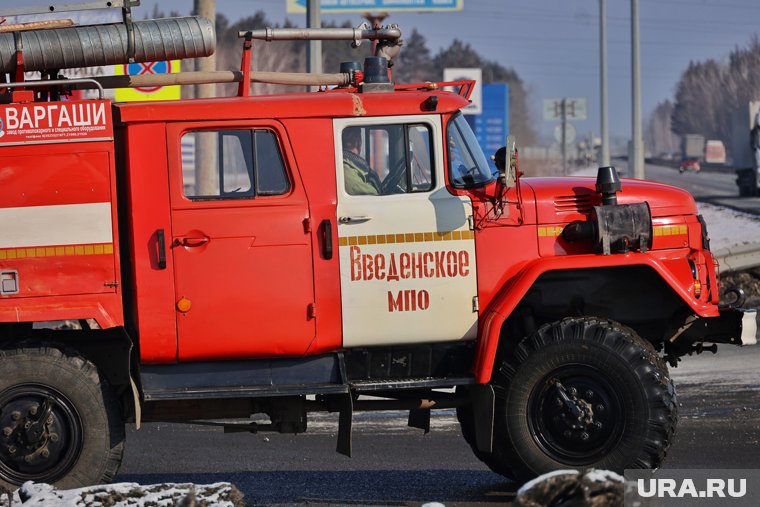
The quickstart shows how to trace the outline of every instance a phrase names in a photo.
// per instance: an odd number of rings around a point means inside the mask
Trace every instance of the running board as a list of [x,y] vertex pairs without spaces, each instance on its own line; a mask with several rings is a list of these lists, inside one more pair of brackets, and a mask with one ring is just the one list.
[[382,391],[389,391],[407,389],[442,388],[448,388],[465,385],[472,385],[476,383],[473,377],[462,377],[458,378],[437,378],[415,379],[375,380],[353,381],[349,383],[352,392],[359,393],[366,393]]
[[315,395],[324,394],[342,394],[350,392],[348,386],[331,384],[311,384],[307,385],[293,385],[289,386],[271,385],[238,387],[234,388],[204,387],[185,388],[176,390],[170,389],[155,389],[143,391],[144,401],[166,401],[173,400],[239,398],[254,398],[288,396],[295,396],[309,394]]
[[342,394],[350,391],[344,380],[337,355],[332,354],[305,358],[266,359],[185,363],[165,365],[142,365],[140,375],[144,401],[261,397],[315,394]]

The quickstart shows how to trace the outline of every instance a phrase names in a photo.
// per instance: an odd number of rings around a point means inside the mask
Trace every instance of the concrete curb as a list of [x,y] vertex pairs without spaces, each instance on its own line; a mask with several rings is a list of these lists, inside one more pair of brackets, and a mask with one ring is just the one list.
[[713,253],[714,257],[719,261],[721,272],[727,272],[743,270],[760,266],[760,243],[750,243],[717,250]]

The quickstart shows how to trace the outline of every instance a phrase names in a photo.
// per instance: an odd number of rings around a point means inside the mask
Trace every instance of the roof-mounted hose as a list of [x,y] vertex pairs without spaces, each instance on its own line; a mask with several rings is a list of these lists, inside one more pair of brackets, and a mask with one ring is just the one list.
[[[0,73],[14,73],[16,69],[16,55],[17,41],[23,48],[24,71],[57,70],[71,68],[124,64],[131,61],[130,34],[125,23],[117,24],[78,26],[45,30],[33,30],[0,34]],[[147,62],[204,57],[213,54],[216,44],[214,28],[210,21],[199,17],[182,17],[131,22],[134,33],[134,62]]]

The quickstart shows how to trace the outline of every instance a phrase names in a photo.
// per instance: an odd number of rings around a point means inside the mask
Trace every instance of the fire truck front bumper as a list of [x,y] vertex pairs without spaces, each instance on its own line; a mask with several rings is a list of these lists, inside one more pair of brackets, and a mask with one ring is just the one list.
[[752,309],[750,310],[744,310],[741,323],[742,327],[740,338],[741,340],[741,345],[753,345],[757,344],[757,309]]
[[666,342],[665,353],[666,359],[673,365],[677,364],[678,358],[685,355],[700,354],[704,352],[716,353],[718,349],[716,344],[728,344],[742,346],[757,345],[757,310],[731,307],[720,308],[718,317],[700,317],[692,314],[670,337]]
[[728,344],[742,346],[753,345],[757,344],[757,310],[729,307],[720,309],[718,317],[700,317],[694,314],[684,320],[683,324],[667,339],[665,346],[665,358],[672,366],[676,366],[681,357],[688,355],[699,354],[707,352],[717,353],[718,349],[717,344]]
[[720,316],[704,318],[695,316],[687,320],[686,324],[681,329],[681,336],[675,336],[672,342],[687,343],[713,343],[730,344],[742,346],[757,344],[757,310],[731,307],[720,308]]

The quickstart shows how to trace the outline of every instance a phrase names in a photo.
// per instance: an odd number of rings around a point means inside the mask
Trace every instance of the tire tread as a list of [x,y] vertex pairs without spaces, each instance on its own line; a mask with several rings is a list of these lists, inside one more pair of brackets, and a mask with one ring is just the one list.
[[[525,338],[518,344],[512,357],[504,361],[494,375],[495,388],[497,399],[497,415],[499,410],[506,411],[506,402],[512,381],[518,373],[521,364],[534,354],[552,345],[574,343],[580,345],[587,343],[597,345],[617,354],[630,365],[643,384],[648,404],[649,419],[646,426],[646,435],[638,453],[626,467],[659,468],[673,442],[678,418],[678,409],[675,387],[669,375],[667,365],[651,344],[630,328],[611,320],[593,317],[568,317],[558,321],[542,325],[534,334]],[[500,444],[494,446],[494,457],[514,470],[519,480],[525,480],[549,470],[532,470],[524,464],[515,451],[505,426],[507,420],[496,417],[494,433]]]
[[[0,349],[0,363],[7,360],[19,365],[25,362],[47,361],[76,371],[79,375],[76,385],[84,383],[101,394],[103,407],[108,423],[109,446],[103,457],[88,466],[77,467],[55,484],[60,486],[73,487],[112,482],[119,470],[123,455],[126,435],[119,401],[107,381],[98,371],[96,366],[76,351],[54,343],[24,341],[16,344],[14,348]],[[15,487],[7,482],[0,478],[0,486]],[[9,387],[13,382],[0,382],[0,390],[5,385]]]

